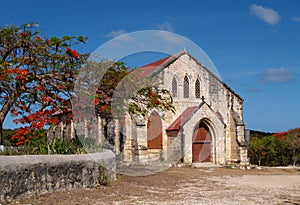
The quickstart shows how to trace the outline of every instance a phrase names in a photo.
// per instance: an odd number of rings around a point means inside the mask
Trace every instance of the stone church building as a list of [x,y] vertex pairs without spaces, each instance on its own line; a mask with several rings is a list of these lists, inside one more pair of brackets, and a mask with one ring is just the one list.
[[[136,69],[140,76],[147,77],[159,81],[158,86],[171,92],[176,113],[168,112],[162,113],[157,110],[153,110],[147,118],[143,118],[127,114],[122,120],[115,120],[110,123],[109,134],[109,143],[118,157],[127,162],[131,162],[148,163],[158,161],[164,161],[174,163],[181,162],[189,164],[196,163],[203,163],[224,164],[237,163],[248,164],[247,149],[247,141],[245,135],[245,125],[243,121],[243,99],[209,70],[199,62],[190,54],[184,50],[184,51]],[[63,117],[60,125],[52,130],[53,136],[64,135],[63,133],[68,133],[73,138],[78,127],[84,127],[84,136],[89,136],[89,132],[86,126],[87,122],[75,123],[71,120],[69,124],[64,123]],[[102,145],[105,141],[103,138],[103,121],[99,117],[96,121],[98,131],[91,132],[94,137],[96,134],[97,141]],[[67,116],[58,111],[57,116]]]
[[245,125],[243,121],[243,99],[209,70],[200,63],[190,54],[184,50],[184,51],[136,69],[140,74],[160,81],[159,87],[167,89],[172,93],[173,101],[176,110],[175,114],[171,112],[161,113],[157,110],[153,110],[147,119],[129,116],[125,117],[125,123],[121,123],[117,130],[121,130],[124,135],[120,138],[116,134],[116,153],[122,153],[124,161],[137,161],[146,163],[152,161],[159,160],[188,163],[211,163],[218,164],[239,163],[244,164],[248,163],[247,152],[247,142],[245,138]]

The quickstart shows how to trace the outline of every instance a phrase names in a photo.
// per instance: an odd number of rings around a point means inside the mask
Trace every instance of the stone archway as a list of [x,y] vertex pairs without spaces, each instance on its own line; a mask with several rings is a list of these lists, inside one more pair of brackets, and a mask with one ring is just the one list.
[[159,115],[156,111],[153,111],[149,117],[148,119],[147,128],[147,141],[148,149],[162,149],[162,123],[161,119]]
[[193,133],[192,148],[192,161],[193,163],[202,162],[211,162],[212,160],[212,136],[211,131],[207,124],[204,122],[202,121],[201,120],[195,128]]

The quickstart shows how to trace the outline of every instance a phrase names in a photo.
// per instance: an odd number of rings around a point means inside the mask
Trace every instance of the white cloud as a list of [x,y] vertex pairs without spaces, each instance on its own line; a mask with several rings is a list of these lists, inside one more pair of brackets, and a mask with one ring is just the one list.
[[160,30],[168,31],[169,32],[173,32],[175,31],[174,26],[174,24],[175,18],[171,17],[170,15],[166,15],[166,19],[168,20],[160,24],[158,24],[157,28]]
[[279,23],[279,22],[281,18],[279,14],[277,12],[270,8],[264,7],[260,5],[255,4],[251,4],[250,7],[250,12],[251,14],[256,16],[262,20],[266,23],[271,25],[275,25],[275,24]]
[[122,30],[111,31],[109,34],[105,35],[107,38],[115,38],[119,36],[127,33],[127,31],[122,29]]
[[300,22],[300,17],[297,16],[293,16],[292,19],[292,21],[296,22]]
[[174,32],[174,29],[172,23],[168,21],[169,22],[165,22],[163,23],[158,25],[158,29],[161,30],[172,32]]
[[288,70],[284,68],[281,68],[277,69],[270,69],[262,71],[259,76],[260,78],[260,83],[265,85],[267,84],[280,83],[284,83],[290,81],[294,79],[294,77],[293,73]]

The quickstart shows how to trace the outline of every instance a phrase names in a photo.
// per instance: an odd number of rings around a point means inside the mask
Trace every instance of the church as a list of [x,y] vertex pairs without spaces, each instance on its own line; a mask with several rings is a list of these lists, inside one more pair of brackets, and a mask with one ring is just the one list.
[[161,113],[157,110],[153,110],[146,119],[127,115],[125,121],[117,126],[117,132],[121,131],[123,135],[115,134],[115,150],[117,154],[121,154],[124,161],[134,161],[144,163],[149,163],[155,161],[181,162],[186,164],[199,163],[226,164],[237,163],[244,164],[248,163],[245,125],[243,121],[243,98],[238,95],[207,68],[185,50],[176,54],[136,69],[143,75],[160,81],[159,86],[170,91],[173,99],[173,104],[176,109],[176,113],[169,112]]
[[99,117],[95,120],[95,129],[89,130],[87,124],[87,120],[76,122],[72,120],[66,120],[67,114],[73,111],[69,108],[67,113],[58,112],[54,115],[60,119],[60,124],[51,129],[48,136],[56,136],[74,138],[75,134],[95,138],[98,143],[114,151],[119,159],[125,162],[134,162],[147,164],[157,162],[180,163],[191,164],[196,163],[229,164],[235,163],[244,164],[248,164],[247,149],[248,141],[246,135],[245,125],[243,119],[243,98],[238,95],[207,68],[204,66],[187,51],[184,50],[178,53],[133,70],[136,73],[140,76],[150,78],[158,82],[157,87],[168,90],[171,94],[176,113],[170,111],[162,113],[158,110],[152,110],[147,117],[138,116],[127,114],[120,119],[113,119],[106,128],[107,137],[104,137],[104,120]]

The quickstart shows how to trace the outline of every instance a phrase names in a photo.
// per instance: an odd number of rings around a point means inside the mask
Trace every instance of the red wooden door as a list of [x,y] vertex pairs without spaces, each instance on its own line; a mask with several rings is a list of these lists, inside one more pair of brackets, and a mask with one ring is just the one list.
[[154,112],[152,112],[148,120],[147,127],[147,137],[148,149],[161,149],[162,147],[162,123],[161,119],[159,115],[155,110]]
[[200,123],[198,127],[199,128],[196,128],[193,135],[192,154],[192,158],[193,162],[210,162],[211,160],[211,135],[209,129],[204,123]]

